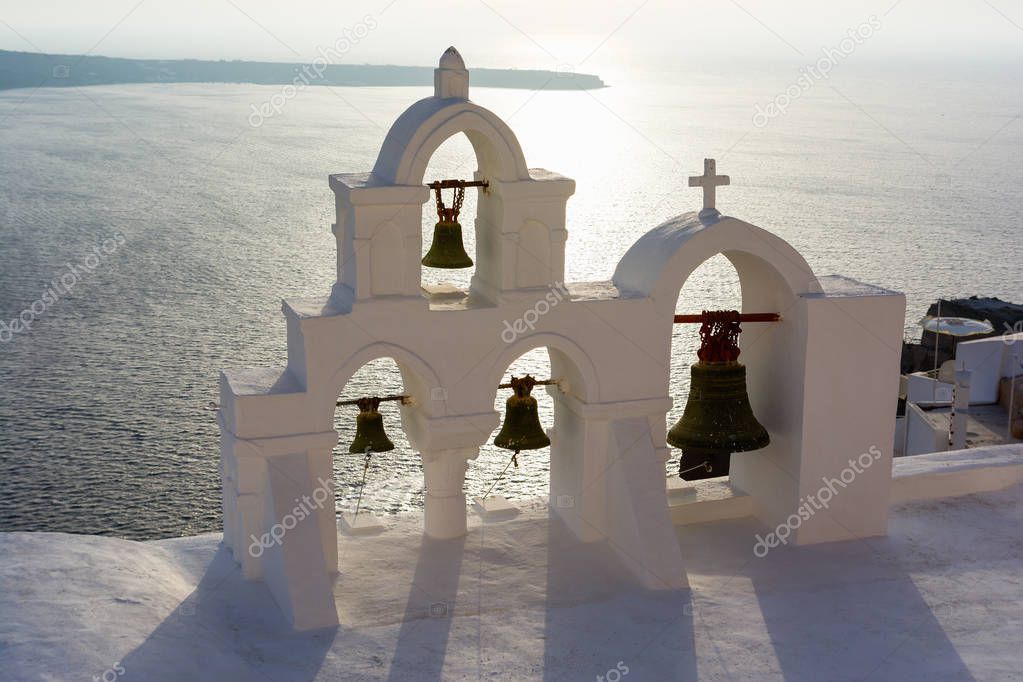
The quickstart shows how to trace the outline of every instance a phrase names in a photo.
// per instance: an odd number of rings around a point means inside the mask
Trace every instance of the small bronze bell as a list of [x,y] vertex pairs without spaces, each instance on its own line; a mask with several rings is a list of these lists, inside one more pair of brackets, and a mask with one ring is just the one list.
[[455,221],[442,221],[436,224],[432,243],[430,249],[421,261],[424,266],[446,269],[461,269],[473,266],[473,261],[465,251],[462,240],[461,224]]
[[450,208],[445,208],[441,194],[441,186],[446,186],[455,181],[442,181],[430,184],[435,191],[439,222],[436,224],[431,247],[421,261],[424,266],[446,269],[458,269],[472,267],[473,261],[466,252],[463,245],[461,224],[457,220],[464,197],[465,187],[460,185],[455,185],[454,205]]
[[515,393],[506,402],[506,417],[503,425],[494,442],[496,446],[517,452],[524,450],[536,450],[550,445],[550,440],[539,422],[537,400],[530,395],[536,381],[530,374],[520,379],[512,376],[511,385]]
[[357,417],[356,430],[356,435],[349,449],[349,453],[363,453],[368,449],[373,452],[386,452],[394,449],[394,445],[385,433],[382,415],[377,411],[381,400],[375,398],[362,398],[357,401],[360,412]]
[[679,472],[684,480],[695,480],[728,475],[731,453],[761,449],[770,443],[769,434],[753,414],[746,387],[746,367],[738,361],[737,337],[740,331],[737,311],[707,313],[701,332],[703,342],[699,354],[700,361],[691,366],[691,389],[682,417],[667,434],[667,443],[682,450]]

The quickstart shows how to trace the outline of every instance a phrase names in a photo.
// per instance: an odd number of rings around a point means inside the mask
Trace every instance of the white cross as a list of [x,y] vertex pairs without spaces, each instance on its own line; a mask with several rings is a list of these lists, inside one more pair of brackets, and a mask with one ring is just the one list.
[[704,210],[716,210],[715,204],[716,200],[716,186],[730,185],[730,179],[728,175],[716,175],[716,161],[713,159],[704,159],[704,176],[692,176],[688,178],[688,183],[690,187],[695,187],[699,186],[703,188],[704,202]]

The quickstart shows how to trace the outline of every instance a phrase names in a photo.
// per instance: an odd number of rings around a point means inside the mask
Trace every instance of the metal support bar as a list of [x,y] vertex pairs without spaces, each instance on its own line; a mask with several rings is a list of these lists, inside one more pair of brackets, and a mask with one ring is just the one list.
[[[739,317],[739,322],[776,322],[782,319],[780,313],[742,313]],[[705,318],[702,314],[676,314],[673,319],[674,323],[678,324],[683,323],[703,323]]]
[[[545,380],[539,380],[535,381],[534,385],[555,385],[559,383],[559,380],[555,379],[549,379]],[[514,386],[510,383],[503,383],[498,386],[499,390],[500,389],[512,388]]]
[[479,181],[469,181],[453,179],[435,181],[427,184],[430,189],[444,189],[455,188],[480,187],[486,190],[489,186],[489,182],[485,180]]
[[[393,395],[377,398],[380,402],[400,400],[403,404],[410,404],[411,396],[407,395]],[[355,399],[343,401],[337,401],[336,404],[338,406],[357,405],[359,401],[364,398],[358,398],[360,399]]]

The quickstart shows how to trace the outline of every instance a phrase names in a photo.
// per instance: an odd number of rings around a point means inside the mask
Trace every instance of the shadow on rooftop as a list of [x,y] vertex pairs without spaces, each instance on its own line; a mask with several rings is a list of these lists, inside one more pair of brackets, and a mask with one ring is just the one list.
[[441,680],[451,627],[456,607],[458,588],[466,538],[435,540],[423,535],[412,583],[389,672],[389,680],[408,680],[413,673],[417,680]]
[[[786,680],[903,680],[916,679],[970,681],[974,679],[935,615],[951,609],[950,605],[931,605],[922,597],[912,578],[899,563],[888,537],[804,547],[777,548],[751,565],[750,576],[779,666]],[[814,653],[822,651],[828,652],[826,657]]]
[[[690,590],[650,591],[638,588],[633,577],[606,542],[582,543],[552,510],[548,520],[544,671],[543,680],[606,679],[655,679],[679,681],[697,680],[697,671]],[[614,618],[608,618],[608,602],[617,602]],[[636,638],[635,631],[640,631],[644,634]]]
[[[884,537],[800,547],[776,546],[760,559],[752,551],[758,535],[770,532],[759,521],[749,518],[676,528],[689,571],[723,579],[697,603],[700,624],[710,635],[730,627],[734,632],[718,642],[722,665],[759,666],[765,679],[780,674],[788,682],[826,680],[942,680],[969,681],[974,679],[938,620],[952,606],[928,603],[918,589],[905,563],[914,551],[898,544],[914,541]],[[750,649],[728,637],[751,643],[770,641],[770,649]],[[921,559],[920,570],[935,568],[928,559]],[[748,609],[750,590],[759,608]]]
[[118,677],[119,682],[171,679],[201,681],[206,680],[270,679],[283,682],[306,681],[315,677],[334,641],[337,628],[294,633],[285,621],[264,583],[245,580],[227,548],[221,543],[212,555],[196,588],[143,642],[120,661],[125,673]]

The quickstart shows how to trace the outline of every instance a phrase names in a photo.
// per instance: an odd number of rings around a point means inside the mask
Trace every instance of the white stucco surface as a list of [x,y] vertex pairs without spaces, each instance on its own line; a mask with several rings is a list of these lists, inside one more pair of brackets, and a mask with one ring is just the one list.
[[1023,333],[1017,333],[971,341],[963,341],[956,346],[956,365],[971,371],[971,402],[982,404],[998,402],[999,381],[1004,377],[1023,376]]
[[941,452],[899,458],[895,460],[893,471],[892,504],[972,494],[1005,488],[1023,481],[1023,447],[1017,444],[1006,445]]

